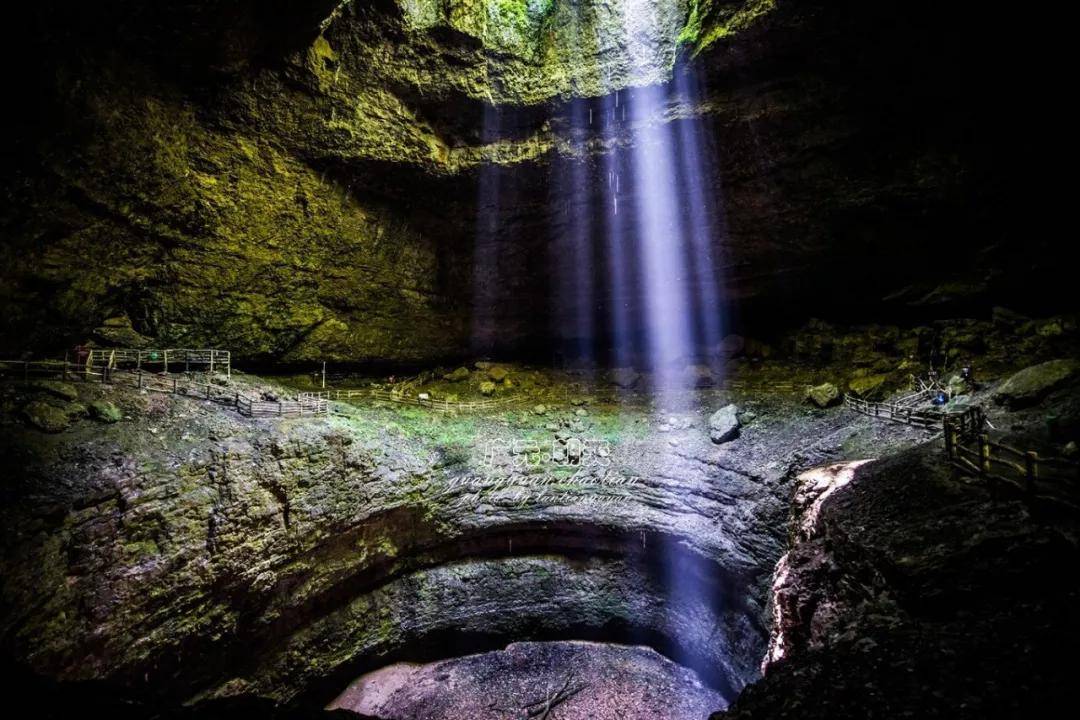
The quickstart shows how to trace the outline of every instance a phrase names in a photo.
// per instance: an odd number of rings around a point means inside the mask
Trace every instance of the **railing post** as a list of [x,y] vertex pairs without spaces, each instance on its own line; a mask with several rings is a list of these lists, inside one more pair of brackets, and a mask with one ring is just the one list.
[[174,376],[172,379],[172,390],[173,394],[177,394],[178,390],[178,381],[177,377]]
[[164,374],[168,374],[168,349],[164,350],[163,351]]
[[29,378],[29,361],[24,361],[24,384],[28,384]]
[[951,460],[954,458],[955,448],[955,437],[953,433],[953,424],[952,419],[949,415],[945,415],[943,419],[944,430],[945,448],[947,457]]
[[1034,498],[1035,492],[1035,487],[1038,476],[1038,454],[1034,451],[1028,451],[1025,456],[1026,482],[1026,489],[1029,496]]
[[989,476],[991,467],[990,464],[990,454],[991,450],[988,435],[985,433],[980,433],[978,441],[979,443],[980,469],[980,475],[984,477]]
[[209,373],[212,377],[214,370],[214,358],[215,350],[211,348],[210,353]]

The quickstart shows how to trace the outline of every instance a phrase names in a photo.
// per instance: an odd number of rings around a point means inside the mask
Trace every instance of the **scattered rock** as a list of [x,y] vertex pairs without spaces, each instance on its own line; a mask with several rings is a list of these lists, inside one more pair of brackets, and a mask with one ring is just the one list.
[[1063,335],[1065,331],[1060,321],[1056,320],[1052,320],[1039,325],[1036,331],[1036,335],[1043,337],[1057,337]]
[[575,415],[582,417],[587,416],[588,412],[588,411],[583,408],[580,407],[575,410]]
[[462,366],[444,375],[444,379],[450,382],[461,382],[467,380],[470,374],[468,368]]
[[1014,409],[1029,406],[1035,404],[1053,390],[1075,377],[1080,368],[1080,361],[1072,359],[1058,359],[1025,368],[1007,379],[997,390],[994,395],[995,402]]
[[1029,321],[1029,318],[1021,314],[1010,309],[998,306],[993,308],[991,312],[992,321],[995,325],[1012,327],[1021,325]]
[[69,415],[62,409],[46,402],[38,400],[30,403],[24,407],[22,412],[25,419],[33,426],[45,432],[58,433],[66,429],[70,423]]
[[494,394],[496,387],[495,383],[491,381],[485,381],[480,383],[479,390],[482,395],[489,396]]
[[493,363],[489,361],[478,361],[474,363],[474,367],[478,370],[482,371],[491,369],[493,367]]
[[712,387],[715,382],[711,368],[706,365],[697,364],[686,367],[686,372],[688,386],[697,388]]
[[29,383],[29,388],[36,391],[43,392],[65,401],[74,401],[78,399],[78,392],[76,388],[69,383],[52,380],[36,380]]
[[744,353],[749,358],[764,360],[769,358],[772,354],[772,347],[761,341],[751,338],[747,338],[745,342]]
[[91,417],[106,423],[115,423],[122,419],[122,412],[116,405],[111,402],[104,400],[99,400],[90,403],[89,408],[89,413]]
[[738,335],[732,334],[724,337],[716,346],[715,353],[718,357],[725,358],[733,358],[737,357],[743,353],[746,345],[744,338]]
[[494,366],[487,369],[487,374],[490,379],[495,382],[502,382],[508,378],[509,374],[508,369],[502,366]]
[[887,379],[886,375],[880,374],[871,374],[861,377],[855,378],[850,381],[848,386],[852,393],[861,398],[868,398],[878,393]]
[[543,415],[547,413],[548,408],[543,404],[538,404],[533,407],[533,412],[537,415]]
[[613,369],[610,374],[611,380],[614,384],[622,388],[628,389],[634,387],[638,382],[640,378],[640,374],[632,368],[623,367]]
[[834,384],[826,382],[822,384],[808,388],[805,396],[807,401],[820,408],[827,408],[839,404],[840,400],[840,395],[839,390]]
[[720,444],[730,441],[738,437],[741,424],[738,418],[738,408],[732,403],[711,414],[709,421],[709,436],[713,443]]
[[1075,440],[1069,442],[1062,448],[1062,453],[1065,457],[1070,458],[1076,457],[1078,453],[1078,448],[1077,444]]

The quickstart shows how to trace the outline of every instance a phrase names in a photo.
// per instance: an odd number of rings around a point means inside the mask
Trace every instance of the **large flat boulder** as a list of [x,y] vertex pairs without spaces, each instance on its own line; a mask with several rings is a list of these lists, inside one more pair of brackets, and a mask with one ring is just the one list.
[[1021,408],[1036,404],[1050,392],[1076,377],[1080,369],[1080,361],[1072,359],[1057,359],[1026,368],[1009,377],[994,393],[994,401],[1011,408]]

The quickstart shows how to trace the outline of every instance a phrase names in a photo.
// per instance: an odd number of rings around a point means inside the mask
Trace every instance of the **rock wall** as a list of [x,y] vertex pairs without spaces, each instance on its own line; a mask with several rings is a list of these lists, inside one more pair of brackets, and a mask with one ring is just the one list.
[[[1019,216],[1035,190],[1021,180],[1029,153],[1015,106],[1000,108],[996,83],[1023,73],[993,52],[994,20],[953,10],[918,12],[905,4],[799,3],[776,0],[665,0],[660,3],[556,0],[324,2],[161,7],[118,0],[87,10],[47,2],[14,18],[7,67],[23,112],[11,114],[0,238],[3,348],[58,351],[110,317],[126,313],[139,331],[164,343],[229,346],[243,359],[427,361],[462,352],[476,339],[512,351],[567,338],[584,302],[603,328],[608,324],[605,163],[618,148],[632,148],[642,124],[669,123],[703,139],[708,239],[723,262],[723,297],[747,323],[783,322],[794,308],[826,314],[968,312],[1000,302],[1034,306],[1067,303],[1059,246]],[[596,292],[572,300],[558,291],[574,233],[587,219]],[[590,122],[647,85],[662,88],[658,112],[601,136]],[[627,171],[623,207],[639,202],[636,178]],[[625,229],[629,249],[638,241],[632,219]],[[998,142],[1007,128],[1019,141]]]

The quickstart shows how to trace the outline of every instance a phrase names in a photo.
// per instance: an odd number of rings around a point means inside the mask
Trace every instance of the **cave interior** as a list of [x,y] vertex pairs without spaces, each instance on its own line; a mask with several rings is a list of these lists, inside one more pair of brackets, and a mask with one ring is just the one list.
[[3,190],[0,218],[0,494],[0,660],[21,702],[41,717],[189,718],[564,719],[966,718],[1055,716],[1073,682],[1078,631],[1077,520],[1080,509],[1080,305],[1067,226],[1065,113],[1055,111],[1068,42],[1011,14],[962,3],[763,0],[107,0],[95,4],[42,0],[5,10]]

